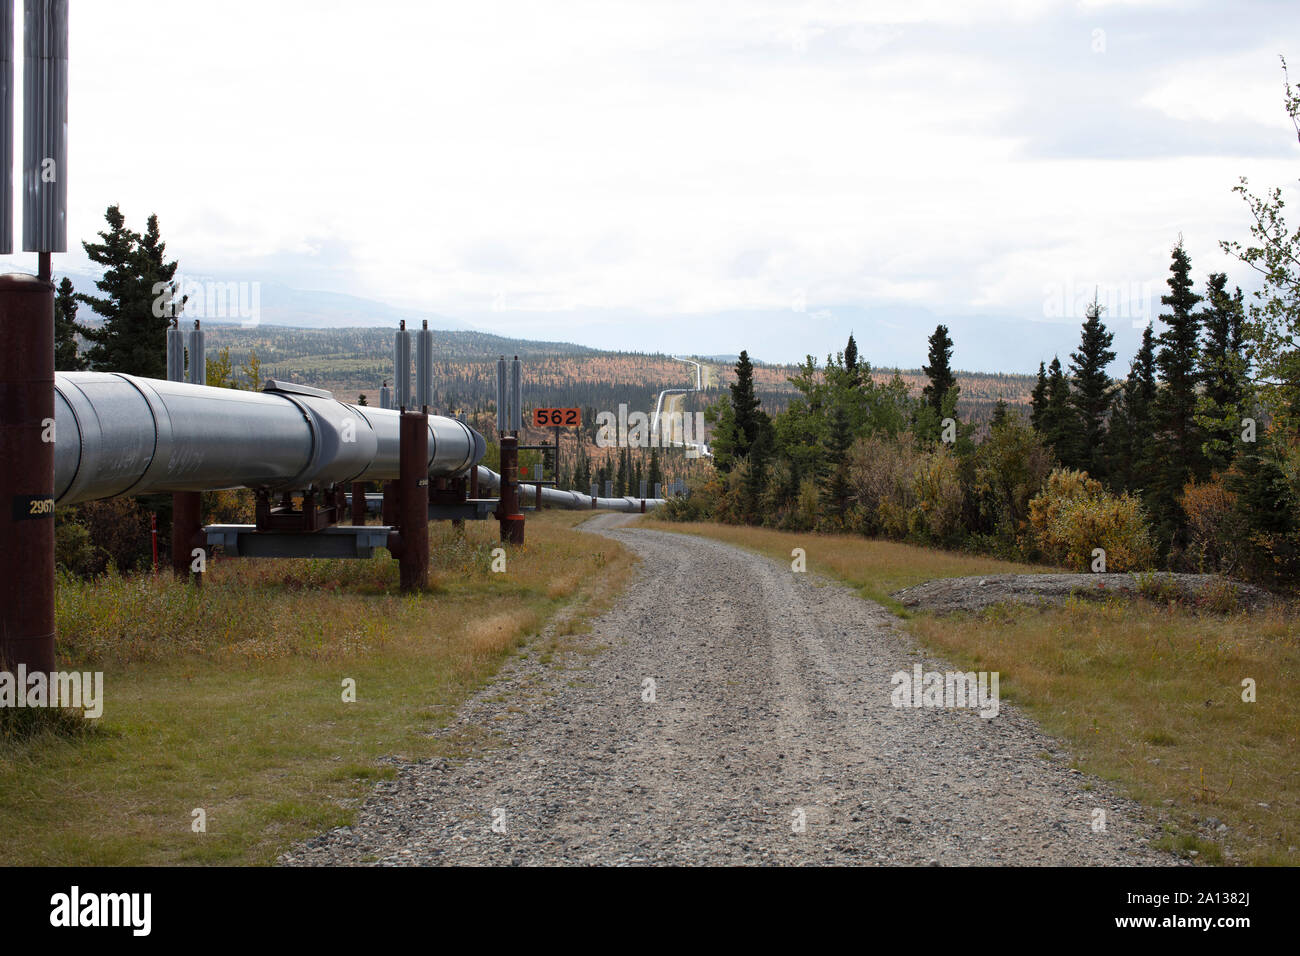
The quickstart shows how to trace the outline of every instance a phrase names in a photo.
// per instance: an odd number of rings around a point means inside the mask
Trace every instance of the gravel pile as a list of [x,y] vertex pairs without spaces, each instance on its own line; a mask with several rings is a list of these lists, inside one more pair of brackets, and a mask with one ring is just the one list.
[[[1073,597],[1097,600],[1140,597],[1143,576],[1129,573],[1088,574],[1084,573],[1009,574],[938,579],[903,589],[891,595],[906,607],[941,613],[978,610],[1000,603],[1012,603],[1034,605],[1061,604]],[[1154,588],[1184,601],[1196,603],[1209,588],[1222,588],[1225,584],[1232,588],[1237,608],[1249,610],[1269,606],[1276,599],[1261,588],[1212,575],[1160,573],[1146,576],[1148,593]]]
[[513,660],[441,733],[460,735],[488,730],[491,737],[462,759],[408,763],[371,793],[353,827],[336,829],[291,850],[280,861],[292,865],[382,864],[794,864],[1165,864],[1176,859],[1149,846],[1157,834],[1135,805],[1075,770],[1060,744],[1005,702],[992,720],[969,709],[892,707],[894,672],[952,670],[943,661],[924,656],[891,614],[842,587],[713,540],[620,527],[630,516],[604,515],[585,526],[615,538],[642,556],[638,577],[574,650],[542,664],[535,654]]

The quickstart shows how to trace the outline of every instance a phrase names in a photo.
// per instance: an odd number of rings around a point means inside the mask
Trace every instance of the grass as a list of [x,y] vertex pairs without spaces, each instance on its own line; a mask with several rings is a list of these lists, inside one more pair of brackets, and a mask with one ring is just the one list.
[[701,535],[727,542],[787,563],[791,561],[793,548],[805,549],[807,571],[823,573],[851,585],[864,597],[882,604],[903,616],[902,607],[891,595],[902,588],[934,579],[982,574],[1024,573],[1042,573],[1052,570],[1041,565],[1028,565],[981,556],[944,551],[895,542],[869,539],[854,535],[787,532],[770,529],[712,523],[683,523],[641,518],[636,526],[666,531]]
[[[201,590],[158,576],[108,577],[92,585],[63,577],[57,593],[60,668],[104,671],[105,715],[84,733],[70,733],[55,720],[0,738],[0,860],[11,865],[265,864],[293,843],[348,821],[373,783],[394,773],[393,758],[459,757],[488,740],[481,727],[438,740],[429,735],[528,637],[556,619],[569,632],[616,594],[633,561],[617,544],[572,530],[589,513],[551,512],[529,516],[527,544],[509,551],[506,574],[489,571],[497,524],[469,522],[462,536],[443,523],[431,526],[432,564],[430,592],[409,596],[397,592],[397,563],[383,557],[368,561],[219,560],[212,562]],[[355,680],[356,702],[343,702],[346,679]],[[195,832],[196,809],[206,817],[206,832]]]
[[[1104,603],[1076,600],[1056,608],[997,607],[979,614],[915,616],[909,626],[923,644],[965,668],[1000,671],[1002,697],[1024,704],[1049,732],[1068,741],[1081,769],[1117,783],[1164,818],[1165,847],[1185,854],[1195,849],[1204,862],[1300,865],[1300,764],[1300,632],[1294,612],[1282,609],[1225,615],[1202,613],[1180,606],[1116,600]],[[1255,680],[1256,702],[1244,702],[1242,680]],[[1228,826],[1222,835],[1204,823],[1212,817]]]
[[[999,671],[1002,697],[1020,704],[1051,734],[1066,741],[1081,770],[1112,781],[1149,807],[1162,822],[1165,848],[1209,862],[1300,865],[1300,649],[1300,623],[1293,608],[1223,614],[1164,601],[1115,599],[1106,603],[1076,599],[1064,606],[1041,609],[1001,606],[976,614],[907,613],[908,627],[924,646],[964,669]],[[800,534],[720,525],[643,521],[640,526],[710,536],[786,561],[795,546],[806,549],[809,569],[846,582],[864,595],[897,610],[891,591],[932,578],[1045,569],[845,535]],[[1243,702],[1243,679],[1255,680],[1256,702]],[[1228,826],[1222,835],[1205,822],[1212,817]]]

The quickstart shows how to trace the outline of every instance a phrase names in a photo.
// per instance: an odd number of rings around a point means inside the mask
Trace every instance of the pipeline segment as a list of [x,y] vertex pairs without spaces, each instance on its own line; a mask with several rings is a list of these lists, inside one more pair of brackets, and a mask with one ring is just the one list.
[[[592,510],[592,496],[576,491],[568,491],[542,486],[542,501],[554,507],[572,510]],[[666,498],[642,498],[631,496],[613,498],[599,497],[595,499],[597,509],[631,512],[640,512],[643,499],[647,511],[665,505]],[[499,490],[501,482],[500,475],[484,466],[479,465],[477,470],[480,489]],[[520,481],[519,487],[521,501],[535,500],[536,485]]]
[[[142,378],[119,373],[61,372],[55,375],[55,498],[60,505],[116,496],[247,487],[272,491],[296,491],[338,483],[399,478],[399,411],[343,404],[322,390],[271,381],[261,393]],[[428,473],[436,477],[462,474],[484,457],[487,445],[480,433],[453,418],[429,416]]]

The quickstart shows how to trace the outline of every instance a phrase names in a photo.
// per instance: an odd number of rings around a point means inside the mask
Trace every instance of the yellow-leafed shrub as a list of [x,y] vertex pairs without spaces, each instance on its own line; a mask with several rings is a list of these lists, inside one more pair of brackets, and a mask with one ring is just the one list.
[[1048,477],[1046,486],[1030,503],[1030,531],[1038,548],[1048,560],[1084,571],[1091,569],[1096,548],[1104,549],[1106,571],[1130,571],[1151,568],[1155,552],[1140,501],[1126,493],[1118,496],[1105,491],[1100,483],[1081,471],[1058,469]]

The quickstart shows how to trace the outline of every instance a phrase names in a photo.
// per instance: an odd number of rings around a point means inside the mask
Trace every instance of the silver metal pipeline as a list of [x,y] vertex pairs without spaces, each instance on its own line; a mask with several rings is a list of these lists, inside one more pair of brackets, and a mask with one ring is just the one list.
[[[592,496],[576,491],[568,491],[542,486],[542,501],[554,507],[572,510],[592,510]],[[642,500],[638,497],[596,497],[596,508],[627,512],[639,512]],[[501,482],[500,475],[480,464],[478,471],[480,489],[498,490]],[[525,503],[535,501],[536,487],[533,483],[520,482],[520,502]],[[665,505],[665,498],[645,498],[646,511]]]
[[[399,411],[344,404],[322,390],[270,380],[262,393],[141,378],[119,373],[59,372],[55,384],[55,495],[57,503],[66,504],[116,496],[247,487],[275,491],[297,491],[342,482],[399,478]],[[429,473],[437,478],[464,473],[484,456],[487,444],[478,432],[456,419],[429,416]]]

